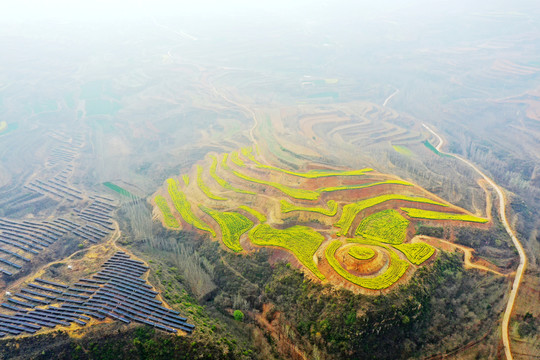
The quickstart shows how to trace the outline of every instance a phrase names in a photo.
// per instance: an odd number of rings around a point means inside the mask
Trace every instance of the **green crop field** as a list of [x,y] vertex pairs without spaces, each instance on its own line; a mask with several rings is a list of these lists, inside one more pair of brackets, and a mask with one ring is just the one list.
[[442,153],[438,150],[427,140],[426,139],[423,143],[426,147],[434,153],[438,155],[438,156],[451,157],[453,156],[448,154]]
[[132,194],[127,190],[117,185],[110,182],[104,182],[103,185],[120,194],[127,197],[132,198],[136,198],[136,196]]
[[421,264],[432,256],[435,251],[433,247],[428,244],[424,243],[415,243],[411,244],[407,243],[408,244],[402,244],[394,245],[394,247],[403,253],[407,258],[410,262],[416,265],[420,265]]
[[155,201],[164,217],[165,225],[172,228],[179,228],[180,226],[179,222],[177,220],[172,214],[171,210],[166,200],[163,196],[159,195],[155,196]]
[[210,174],[213,179],[220,185],[224,188],[230,190],[234,191],[238,193],[249,194],[254,195],[257,194],[251,191],[245,190],[244,190],[237,188],[233,186],[228,182],[217,174],[217,171],[218,161],[216,157],[212,155],[210,155],[211,159],[212,159],[212,163],[210,167]]
[[405,242],[409,221],[402,216],[399,212],[393,209],[389,209],[374,214],[367,217],[362,220],[355,232],[355,235],[364,237],[370,239],[392,244],[400,244]]
[[338,234],[344,235],[347,234],[355,218],[360,211],[387,201],[396,200],[432,204],[443,206],[447,206],[446,204],[440,203],[430,199],[419,197],[415,197],[396,194],[390,194],[386,195],[383,195],[367,199],[354,203],[343,206],[343,210],[340,220],[333,226],[339,227],[343,230]]
[[361,277],[351,274],[342,267],[335,257],[335,253],[342,244],[339,240],[335,240],[325,249],[325,257],[332,268],[341,276],[347,280],[357,285],[368,289],[379,290],[387,288],[399,280],[406,271],[409,265],[406,261],[400,259],[398,255],[391,251],[389,251],[390,259],[390,263],[385,272],[375,277]]
[[260,224],[250,231],[249,237],[254,244],[260,246],[274,246],[286,249],[292,252],[299,261],[315,275],[320,279],[325,279],[324,275],[318,269],[313,260],[313,256],[324,240],[324,236],[309,227],[303,226],[295,226],[285,229],[275,229],[266,224]]
[[201,209],[215,220],[221,229],[222,241],[228,248],[236,252],[239,252],[243,250],[240,244],[240,236],[253,227],[254,224],[251,220],[240,214],[235,212],[220,212],[201,205],[200,206]]
[[214,194],[213,194],[210,189],[204,182],[203,178],[202,177],[203,170],[204,170],[202,166],[198,165],[197,166],[197,184],[200,190],[209,198],[214,200],[223,201],[227,200],[228,199]]
[[243,210],[254,216],[260,223],[263,223],[267,221],[267,219],[265,215],[250,207],[245,205],[241,205],[243,206],[239,206],[239,209]]
[[371,248],[366,247],[362,246],[354,246],[349,249],[348,254],[349,255],[358,260],[368,260],[374,257],[375,255],[375,251]]
[[305,211],[319,213],[328,216],[335,216],[338,208],[338,204],[333,200],[328,200],[327,205],[328,209],[321,207],[307,207],[297,206],[291,203],[286,200],[280,200],[281,210],[282,213],[286,213],[294,211]]
[[424,210],[412,208],[406,208],[404,207],[400,209],[407,213],[408,216],[412,218],[430,219],[435,220],[452,220],[470,222],[482,223],[486,223],[490,220],[483,218],[477,217],[472,215],[464,214],[450,213]]
[[210,232],[215,238],[216,234],[212,228],[211,228],[194,214],[191,208],[191,206],[184,193],[179,190],[177,184],[174,179],[167,179],[168,189],[169,194],[177,211],[187,223],[201,230]]

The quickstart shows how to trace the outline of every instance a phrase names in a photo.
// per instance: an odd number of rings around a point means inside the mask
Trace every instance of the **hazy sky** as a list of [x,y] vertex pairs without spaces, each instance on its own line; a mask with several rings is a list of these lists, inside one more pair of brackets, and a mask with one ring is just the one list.
[[[176,0],[94,0],[90,1],[72,0],[18,0],[2,7],[1,17],[6,21],[22,21],[42,19],[53,19],[65,21],[77,20],[116,19],[131,19],[142,16],[153,15],[164,15],[201,14],[210,12],[231,15],[242,13],[253,15],[267,13],[280,14],[284,16],[310,14],[320,14],[338,12],[376,15],[385,12],[394,12],[418,7],[422,11],[428,13],[439,10],[445,10],[449,5],[456,8],[477,6],[480,1],[473,2],[458,0],[449,1],[445,0],[411,0],[407,1],[387,0],[380,1],[362,0],[270,0]],[[490,4],[494,5],[499,1],[491,0]]]

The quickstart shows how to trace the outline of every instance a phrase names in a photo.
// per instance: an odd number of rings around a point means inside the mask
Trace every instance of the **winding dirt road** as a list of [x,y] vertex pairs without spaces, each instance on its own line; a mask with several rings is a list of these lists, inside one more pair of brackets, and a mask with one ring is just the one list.
[[459,156],[441,151],[441,148],[444,142],[442,138],[428,126],[425,124],[421,125],[438,138],[439,142],[436,147],[439,152],[445,154],[452,156],[468,165],[470,167],[474,169],[478,174],[482,176],[487,183],[491,185],[493,189],[497,192],[499,199],[499,212],[501,220],[514,245],[518,251],[520,259],[520,263],[516,271],[516,275],[512,287],[503,318],[502,327],[502,337],[506,359],[508,360],[512,360],[513,358],[510,347],[509,332],[509,323],[512,311],[521,281],[526,267],[527,261],[526,255],[523,247],[508,222],[506,215],[506,199],[502,190],[499,186],[470,161]]

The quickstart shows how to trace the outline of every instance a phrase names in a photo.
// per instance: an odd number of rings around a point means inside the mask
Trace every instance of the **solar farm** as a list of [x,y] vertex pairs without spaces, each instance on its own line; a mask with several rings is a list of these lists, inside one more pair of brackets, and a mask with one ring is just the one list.
[[149,269],[143,262],[132,259],[126,253],[119,251],[104,263],[100,271],[89,278],[82,278],[76,283],[69,285],[37,277],[24,285],[18,293],[10,294],[5,302],[0,304],[3,311],[0,315],[0,338],[8,335],[33,334],[42,329],[53,329],[57,327],[68,327],[74,324],[85,327],[92,320],[101,321],[109,319],[128,324],[132,322],[151,326],[170,333],[191,333],[194,328],[185,317],[180,316],[178,312],[163,306],[162,302],[155,297],[159,294],[142,277]]
[[[32,334],[60,329],[75,329],[113,321],[125,325],[132,324],[145,325],[173,334],[189,334],[195,329],[179,312],[171,309],[161,300],[158,292],[146,280],[149,269],[142,261],[133,259],[131,255],[121,250],[110,254],[120,230],[114,216],[123,202],[113,190],[122,188],[112,183],[90,189],[82,183],[83,172],[81,158],[88,140],[82,132],[50,131],[47,136],[44,166],[37,166],[38,170],[31,173],[22,172],[19,185],[3,189],[0,205],[2,213],[0,217],[0,282],[3,292],[0,302],[0,337],[6,337]],[[109,249],[106,253],[108,257],[101,267],[87,276],[71,281],[59,281],[57,273],[43,273],[44,269],[78,252],[82,255],[95,249]]]

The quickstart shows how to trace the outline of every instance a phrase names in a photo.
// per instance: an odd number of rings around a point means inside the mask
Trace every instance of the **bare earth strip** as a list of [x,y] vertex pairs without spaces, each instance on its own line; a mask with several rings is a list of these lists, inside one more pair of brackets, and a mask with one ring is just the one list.
[[514,245],[518,251],[520,259],[520,263],[516,271],[516,274],[510,294],[503,318],[502,327],[502,337],[505,353],[507,360],[512,360],[513,358],[510,347],[509,334],[509,321],[515,301],[527,262],[526,254],[522,245],[516,236],[509,224],[506,217],[506,199],[502,190],[498,185],[480,170],[471,162],[457,155],[446,153],[441,151],[441,148],[444,142],[442,138],[429,127],[425,124],[422,124],[426,129],[438,138],[439,142],[436,148],[439,152],[455,157],[469,166],[474,169],[477,173],[483,177],[485,181],[493,187],[497,193],[499,198],[499,212],[501,220]]
[[420,242],[424,242],[434,246],[438,248],[446,249],[458,249],[464,253],[464,267],[467,269],[476,269],[484,271],[491,272],[500,276],[508,276],[504,274],[487,266],[475,263],[472,261],[474,257],[473,253],[474,249],[450,242],[442,239],[419,235],[412,239],[412,243]]

